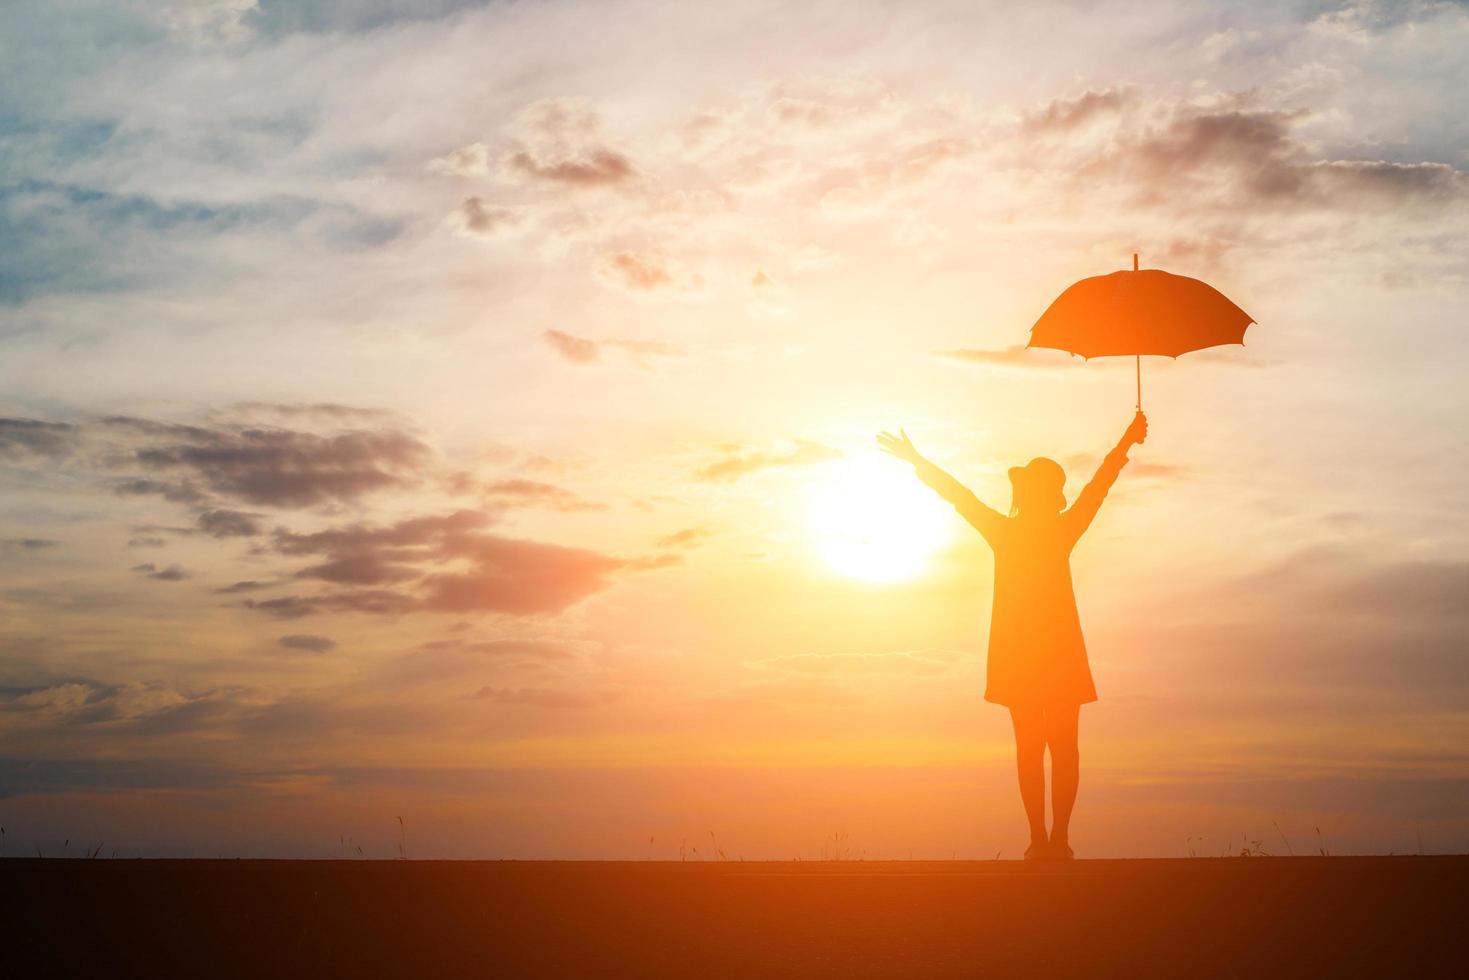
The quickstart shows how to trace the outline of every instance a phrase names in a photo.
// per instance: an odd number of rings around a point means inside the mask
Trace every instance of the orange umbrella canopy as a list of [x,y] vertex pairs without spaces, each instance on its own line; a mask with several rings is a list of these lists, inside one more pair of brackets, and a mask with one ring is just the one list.
[[1159,355],[1175,357],[1188,352],[1220,345],[1243,344],[1244,333],[1254,319],[1213,287],[1199,280],[1154,269],[1140,270],[1135,269],[1084,279],[1067,288],[1050,306],[1033,326],[1027,346],[1063,350],[1086,358],[1120,355]]
[[1244,333],[1254,319],[1217,290],[1200,280],[1152,269],[1139,270],[1137,254],[1133,255],[1133,269],[1085,279],[1070,286],[1056,299],[1033,326],[1027,347],[1058,349],[1087,358],[1126,355],[1137,356],[1137,408],[1141,411],[1141,354],[1177,357],[1184,353],[1220,345],[1243,344]]

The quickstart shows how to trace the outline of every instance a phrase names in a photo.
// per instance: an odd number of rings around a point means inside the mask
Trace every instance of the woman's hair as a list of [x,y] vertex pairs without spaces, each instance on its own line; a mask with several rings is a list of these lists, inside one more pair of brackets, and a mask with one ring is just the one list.
[[1043,457],[1032,459],[1025,467],[1013,467],[1008,471],[1012,485],[1012,503],[1010,514],[1014,516],[1022,511],[1060,512],[1065,509],[1067,501],[1064,494],[1065,476],[1063,468],[1053,460]]

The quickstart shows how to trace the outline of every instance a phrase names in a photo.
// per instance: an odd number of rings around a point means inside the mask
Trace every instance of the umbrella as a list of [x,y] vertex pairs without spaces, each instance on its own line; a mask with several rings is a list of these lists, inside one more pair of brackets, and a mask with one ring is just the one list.
[[1219,345],[1243,344],[1244,332],[1255,320],[1217,290],[1202,281],[1154,269],[1139,270],[1137,254],[1133,255],[1133,269],[1084,279],[1067,288],[1033,325],[1027,347],[1063,350],[1086,358],[1125,355],[1136,357],[1138,406],[1141,411],[1140,355],[1178,356],[1185,353]]

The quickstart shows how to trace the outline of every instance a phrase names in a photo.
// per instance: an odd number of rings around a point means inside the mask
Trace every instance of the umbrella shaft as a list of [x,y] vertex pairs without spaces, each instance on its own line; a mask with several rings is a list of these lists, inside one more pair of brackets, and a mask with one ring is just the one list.
[[1136,355],[1136,361],[1137,401],[1137,411],[1141,412],[1141,393],[1140,370],[1140,355]]

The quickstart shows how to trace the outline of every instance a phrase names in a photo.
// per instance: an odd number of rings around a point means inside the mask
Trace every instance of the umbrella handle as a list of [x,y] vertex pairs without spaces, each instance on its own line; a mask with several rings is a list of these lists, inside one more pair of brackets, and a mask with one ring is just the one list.
[[1135,355],[1136,359],[1137,400],[1136,410],[1141,413],[1141,393],[1140,370],[1140,355]]

